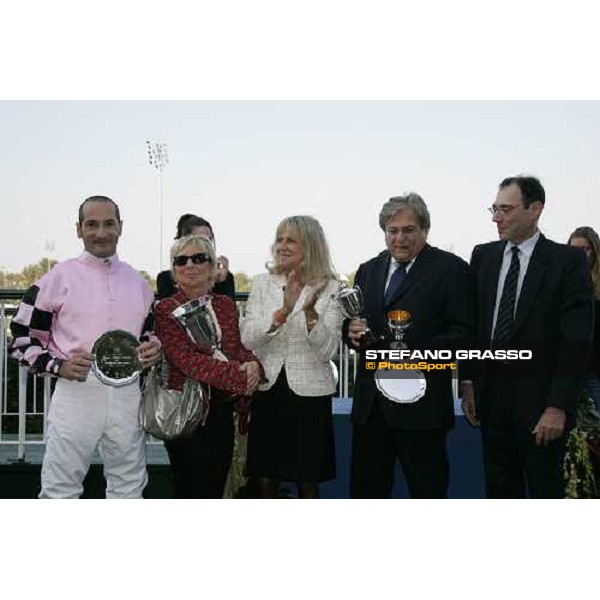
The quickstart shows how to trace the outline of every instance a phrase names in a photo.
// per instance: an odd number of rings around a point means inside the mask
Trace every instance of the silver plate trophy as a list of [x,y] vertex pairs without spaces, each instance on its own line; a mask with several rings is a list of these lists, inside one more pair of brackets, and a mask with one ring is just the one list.
[[412,370],[406,371],[389,371],[380,369],[375,372],[375,382],[378,390],[382,393],[384,397],[393,402],[401,404],[409,404],[417,401],[424,396],[427,386],[426,381],[421,371]]
[[180,306],[172,312],[173,316],[183,327],[191,339],[202,351],[213,354],[218,346],[218,337],[217,328],[213,320],[212,312],[208,308],[210,296],[201,296],[198,298],[190,301]]
[[113,330],[105,333],[96,340],[92,349],[92,370],[96,376],[102,383],[115,387],[119,387],[129,385],[138,379],[141,371],[141,366],[137,354],[137,349],[140,344],[139,340],[129,332],[121,330]]

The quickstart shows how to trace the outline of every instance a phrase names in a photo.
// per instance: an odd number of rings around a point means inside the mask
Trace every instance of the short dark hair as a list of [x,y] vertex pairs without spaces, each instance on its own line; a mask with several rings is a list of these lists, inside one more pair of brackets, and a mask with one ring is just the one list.
[[527,208],[534,202],[539,201],[543,205],[545,205],[545,191],[539,179],[533,176],[521,175],[506,178],[499,184],[499,189],[503,189],[513,184],[518,186],[522,194],[525,208]]
[[84,220],[84,207],[87,203],[94,202],[98,202],[111,203],[115,208],[116,217],[119,222],[121,222],[120,213],[119,207],[113,200],[108,197],[104,196],[91,196],[84,200],[79,207],[78,214],[78,221],[80,226]]
[[188,235],[192,235],[192,230],[196,227],[208,227],[213,235],[214,237],[214,233],[212,227],[208,221],[200,217],[193,214],[184,214],[179,219],[177,225],[177,230],[175,238],[176,240]]

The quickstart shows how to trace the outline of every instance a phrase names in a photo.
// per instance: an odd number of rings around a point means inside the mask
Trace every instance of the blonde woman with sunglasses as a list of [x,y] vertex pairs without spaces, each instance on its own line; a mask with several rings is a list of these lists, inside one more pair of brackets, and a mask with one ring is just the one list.
[[[236,306],[232,299],[212,292],[217,262],[213,245],[205,236],[189,235],[177,240],[171,249],[172,276],[179,290],[170,297],[160,301],[156,309],[156,333],[161,342],[169,373],[169,389],[182,389],[186,377],[208,385],[210,392],[210,409],[204,425],[200,425],[191,437],[176,439],[165,443],[173,472],[175,498],[222,498],[232,457],[234,433],[233,409],[235,400],[252,395],[257,388],[262,375],[262,368],[256,357],[241,344]],[[219,353],[207,353],[198,347],[171,314],[179,306],[199,297],[206,298],[220,331]]]

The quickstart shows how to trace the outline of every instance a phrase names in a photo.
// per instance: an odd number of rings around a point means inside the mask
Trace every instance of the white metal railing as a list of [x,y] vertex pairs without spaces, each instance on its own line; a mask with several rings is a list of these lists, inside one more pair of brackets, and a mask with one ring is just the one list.
[[[16,445],[16,460],[24,461],[27,444],[43,444],[45,440],[47,417],[51,399],[51,377],[30,375],[26,367],[18,366],[18,395],[9,399],[8,374],[8,361],[7,344],[10,318],[15,305],[9,306],[7,298],[0,295],[0,444]],[[340,343],[338,354],[334,361],[338,369],[338,379],[337,396],[343,399],[350,398],[350,385],[356,377],[358,358],[357,353],[348,349],[344,344]],[[239,294],[239,313],[243,316],[247,294]],[[28,431],[28,420],[33,420],[32,417],[38,417],[37,431]],[[456,409],[457,387],[457,378],[453,377],[453,390]],[[31,388],[31,399],[28,407],[28,392]],[[149,436],[149,443],[157,442]],[[43,379],[43,387],[38,383]],[[38,393],[41,386],[42,392]]]
[[[43,443],[46,423],[46,419],[51,393],[51,383],[49,378],[45,377],[42,385],[38,384],[39,378],[28,374],[28,368],[20,366],[16,369],[16,382],[9,388],[9,359],[7,348],[8,343],[9,323],[16,306],[15,293],[11,293],[11,299],[0,295],[0,444],[16,445],[16,460],[24,460],[26,444],[31,443]],[[28,431],[28,421],[33,417],[37,417],[42,424],[40,433]],[[28,404],[28,390],[30,390],[30,400]],[[43,390],[40,394],[40,386]]]
[[[38,376],[28,374],[28,367],[18,366],[18,408],[16,412],[7,410],[3,407],[3,416],[17,416],[17,425],[16,440],[14,434],[0,435],[0,444],[9,444],[17,446],[16,459],[22,462],[25,458],[27,444],[45,444],[47,418],[51,400],[51,377],[43,377],[43,399],[42,410],[39,410],[37,395],[37,384]],[[338,397],[348,398],[349,379],[355,377],[357,360],[355,352],[349,352],[347,348],[341,344],[339,366]],[[38,416],[42,418],[42,431],[32,433],[27,431],[27,419],[32,416]],[[27,402],[27,391],[29,386],[33,386],[33,408],[28,411]],[[158,442],[149,436],[149,444]]]
[[[14,311],[14,302],[9,306],[7,299],[0,296],[0,444],[16,446],[16,460],[21,461],[25,460],[27,444],[43,444],[45,440],[47,417],[51,399],[51,377],[28,374],[28,367],[18,366],[17,385],[9,389],[8,382],[9,359],[7,349],[9,326],[11,316]],[[349,398],[350,383],[355,378],[357,366],[357,354],[349,350],[344,344],[340,343],[338,354],[334,360],[339,373],[337,395],[342,398]],[[247,294],[243,294],[239,306],[239,313],[243,315]],[[36,417],[36,428],[29,424]],[[149,443],[157,441],[149,437]]]

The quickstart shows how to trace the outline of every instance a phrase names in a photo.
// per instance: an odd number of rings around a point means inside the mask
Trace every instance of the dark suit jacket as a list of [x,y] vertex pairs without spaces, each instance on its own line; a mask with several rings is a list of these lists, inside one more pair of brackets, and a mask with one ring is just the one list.
[[[582,379],[587,369],[593,329],[593,298],[591,281],[584,253],[577,249],[550,241],[541,235],[533,251],[518,300],[515,317],[510,339],[505,345],[511,348],[530,348],[533,353],[533,361],[529,364],[510,363],[500,371],[505,378],[515,378],[514,392],[517,396],[516,409],[523,420],[534,426],[544,409],[549,406],[563,409],[572,415],[575,410]],[[477,304],[477,332],[481,348],[490,348],[493,316],[496,299],[499,274],[506,242],[500,241],[476,246],[472,252],[471,265]],[[489,362],[479,363],[476,375],[476,396],[480,416],[484,416],[489,404],[491,388],[493,384],[493,367]]]
[[[470,339],[473,334],[473,314],[472,297],[467,263],[451,253],[426,245],[417,257],[396,296],[388,307],[384,309],[384,289],[390,262],[390,253],[386,251],[360,266],[355,276],[355,284],[361,288],[364,296],[364,315],[375,334],[386,336],[387,340],[372,347],[388,349],[391,337],[387,327],[387,311],[392,310],[408,310],[412,316],[411,325],[404,339],[411,350],[431,348],[448,349]],[[423,398],[412,404],[398,404],[385,399],[376,388],[372,372],[365,369],[365,353],[361,352],[358,372],[354,387],[352,417],[354,423],[361,424],[367,421],[374,401],[379,402],[387,424],[399,429],[450,429],[454,423],[453,397],[451,386],[451,370],[427,374],[427,390]],[[349,346],[347,335],[348,319],[344,324],[344,338]]]
[[[157,277],[157,290],[158,298],[161,299],[169,297],[178,291],[173,282],[171,271],[167,270],[159,273]],[[213,287],[213,293],[228,296],[235,300],[235,283],[234,278],[231,272],[228,272],[226,279],[222,282],[217,282]]]

